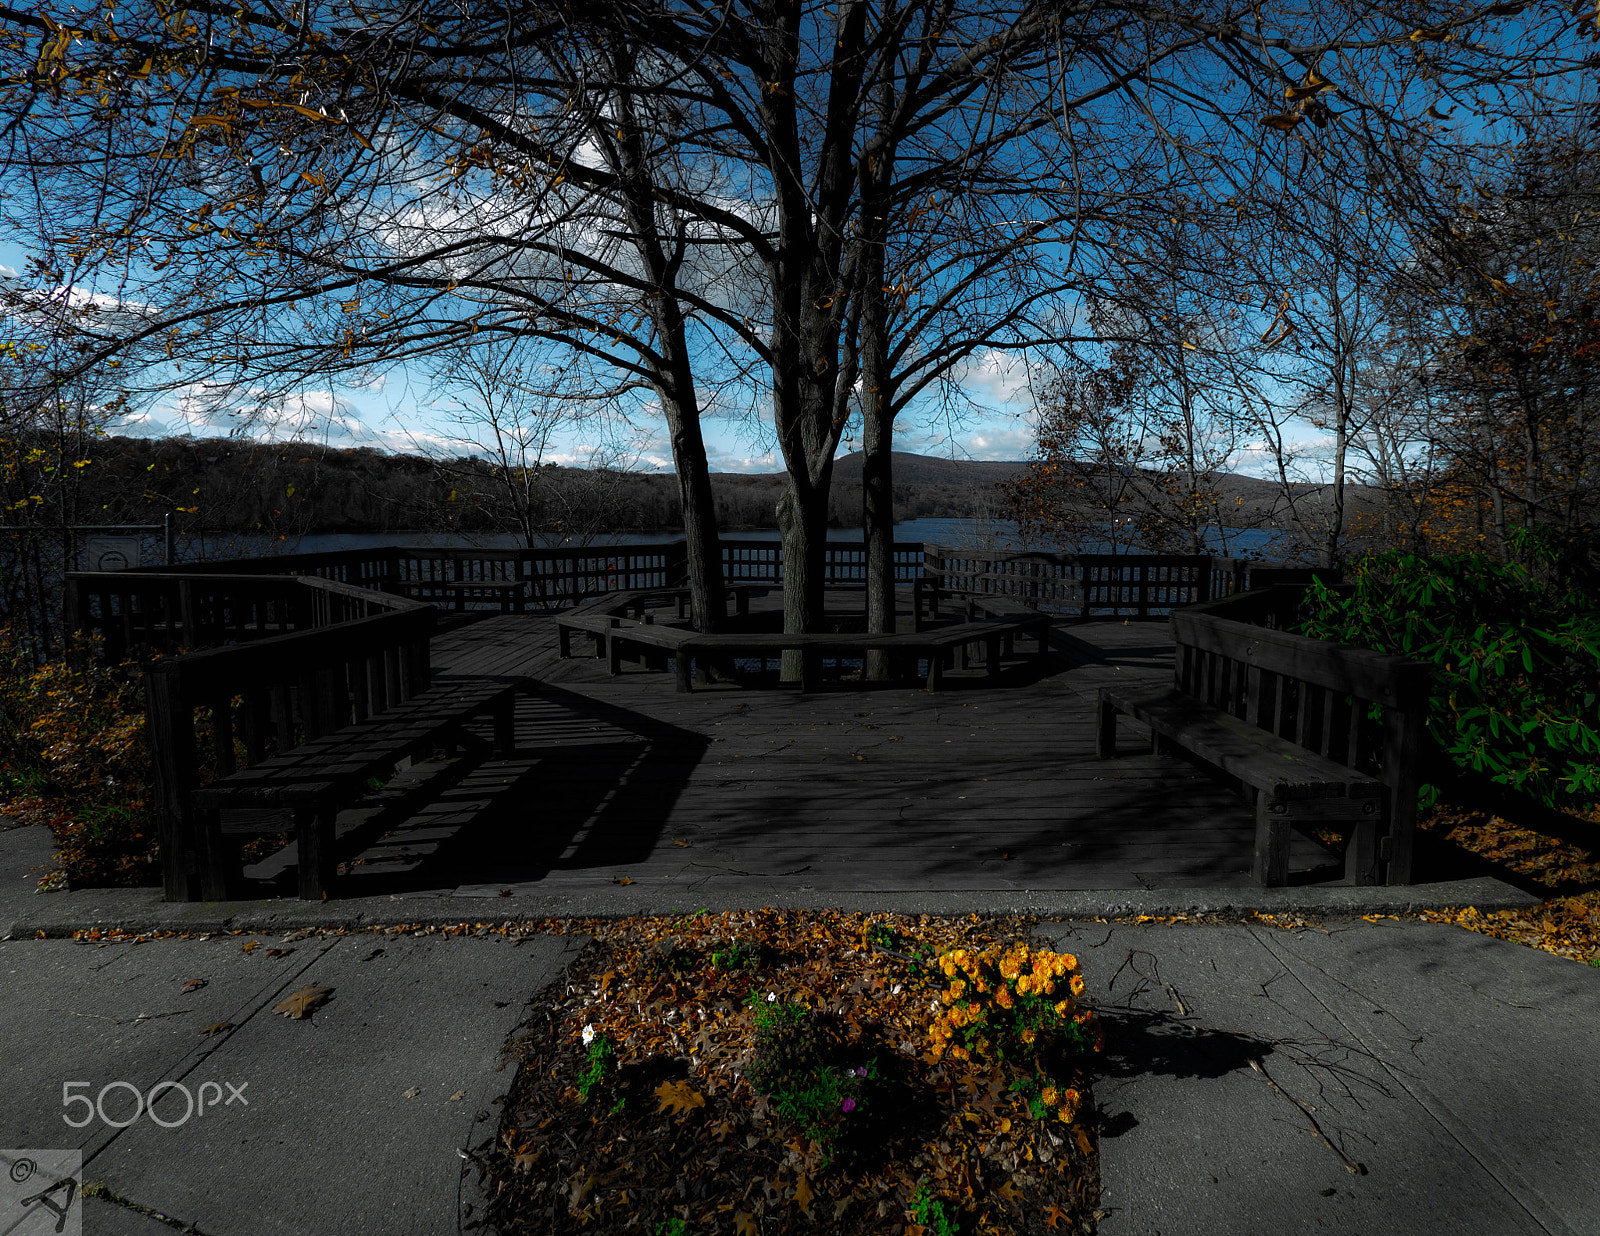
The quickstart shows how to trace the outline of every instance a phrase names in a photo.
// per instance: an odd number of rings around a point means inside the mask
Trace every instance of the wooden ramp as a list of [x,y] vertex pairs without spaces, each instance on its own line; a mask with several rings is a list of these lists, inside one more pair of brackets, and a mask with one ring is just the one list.
[[[603,900],[609,891],[681,893],[680,906],[705,893],[781,896],[939,891],[1144,889],[1248,884],[1253,835],[1252,813],[1236,793],[1188,763],[1142,754],[1101,762],[1094,757],[1094,698],[1104,681],[1170,677],[1172,644],[1166,623],[1113,621],[1064,626],[1053,639],[1050,667],[1009,669],[997,685],[977,671],[950,674],[945,692],[838,685],[810,694],[715,685],[686,696],[675,692],[671,675],[630,666],[613,679],[601,659],[558,660],[552,619],[499,614],[448,629],[434,641],[435,672],[530,676],[544,685],[519,701],[514,758],[421,766],[393,782],[376,808],[353,813],[341,828],[360,853],[339,896],[453,891],[462,896],[570,895]],[[1300,881],[1338,878],[1337,859],[1312,840],[1297,836],[1290,865]]]

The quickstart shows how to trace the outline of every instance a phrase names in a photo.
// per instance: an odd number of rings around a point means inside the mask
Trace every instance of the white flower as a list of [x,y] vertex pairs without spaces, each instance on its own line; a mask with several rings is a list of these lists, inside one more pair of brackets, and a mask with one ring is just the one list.
[[591,1044],[596,1034],[595,1028],[592,1024],[588,1024],[583,1028],[581,1037],[584,1045],[587,1046]]
[[891,995],[899,995],[903,989],[901,985],[897,984],[892,988]]
[[776,992],[769,992],[767,996],[767,1003],[775,1003],[777,999]]

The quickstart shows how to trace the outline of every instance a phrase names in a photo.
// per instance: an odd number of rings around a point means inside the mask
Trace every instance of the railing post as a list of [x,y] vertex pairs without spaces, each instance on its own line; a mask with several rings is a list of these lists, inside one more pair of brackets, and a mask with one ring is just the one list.
[[152,804],[155,815],[165,898],[168,902],[198,900],[198,865],[189,795],[195,784],[197,763],[192,708],[184,697],[179,672],[158,666],[144,673],[147,738],[152,768]]
[[1380,843],[1379,863],[1383,884],[1411,884],[1416,811],[1424,750],[1426,709],[1429,696],[1430,673],[1427,665],[1397,666],[1395,679],[1396,705],[1386,708],[1382,777],[1390,792],[1390,818],[1386,836]]

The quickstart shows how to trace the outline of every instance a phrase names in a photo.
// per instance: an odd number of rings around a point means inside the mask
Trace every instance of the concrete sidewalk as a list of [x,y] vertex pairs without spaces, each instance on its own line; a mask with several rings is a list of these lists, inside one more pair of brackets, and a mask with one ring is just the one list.
[[[580,937],[478,938],[365,934],[339,936],[225,936],[97,945],[59,940],[0,941],[0,1147],[81,1149],[85,1182],[100,1182],[117,1200],[89,1198],[83,1211],[86,1233],[153,1236],[174,1230],[147,1210],[208,1236],[405,1234],[451,1236],[471,1219],[474,1202],[463,1153],[492,1139],[514,1072],[502,1068],[502,1049],[532,995],[554,979],[585,941]],[[273,1004],[307,985],[333,989],[328,1002],[303,1021],[272,1013]],[[138,1116],[134,1091],[144,1096],[165,1082],[152,1109]],[[16,1216],[0,1212],[0,1232]]]
[[1103,1236],[1274,1236],[1301,1233],[1595,1236],[1600,1220],[1600,969],[1452,927],[1391,920],[1356,921],[1291,932],[1258,925],[1218,926],[1097,924],[1041,925],[1038,935],[1079,956],[1108,1031],[1109,1074],[1095,1083],[1101,1129]]
[[[445,895],[346,902],[165,906],[151,889],[33,895],[34,869],[50,860],[42,829],[0,833],[0,930],[14,924],[16,937],[0,941],[0,1148],[80,1147],[86,1172],[123,1201],[89,1200],[86,1231],[146,1236],[173,1231],[143,1207],[211,1236],[290,1232],[453,1233],[469,1221],[460,1153],[492,1134],[511,1073],[498,1071],[501,1049],[531,995],[557,977],[583,941],[576,937],[482,938],[372,934],[283,938],[305,928],[360,922],[439,923],[585,913],[663,912],[661,891],[618,889],[562,906]],[[1447,926],[1330,917],[1325,928],[1288,932],[1262,926],[1042,922],[1036,935],[1079,955],[1109,1032],[1108,1073],[1094,1084],[1102,1115],[1103,1236],[1271,1236],[1297,1232],[1594,1236],[1600,1225],[1600,970]],[[1076,915],[1296,908],[1346,916],[1395,904],[1525,904],[1532,899],[1492,880],[1418,890],[1190,890],[1035,897],[1010,891],[811,898],[818,905],[905,912]],[[241,1083],[250,1104],[224,1102],[168,1129],[144,1116],[120,1131],[95,1118],[79,1131],[65,1125],[64,1092],[101,1096],[112,1120],[126,1119],[133,1096],[165,1080],[224,1099]],[[273,927],[273,935],[158,940],[102,946],[34,936],[99,925],[198,931]],[[307,984],[334,988],[332,1000],[305,1022],[272,1015],[272,1004]],[[752,887],[740,904],[806,905],[790,891]],[[184,1114],[184,1094],[174,1086],[156,1111],[168,1123]]]

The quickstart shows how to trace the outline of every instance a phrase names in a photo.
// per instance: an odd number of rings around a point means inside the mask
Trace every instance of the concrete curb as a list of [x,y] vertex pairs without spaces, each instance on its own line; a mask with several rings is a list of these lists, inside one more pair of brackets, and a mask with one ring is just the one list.
[[423,926],[464,922],[499,922],[544,918],[608,918],[741,909],[769,905],[779,908],[942,915],[1019,915],[1058,920],[1189,914],[1241,917],[1254,913],[1295,913],[1341,917],[1475,906],[1480,910],[1527,908],[1540,900],[1496,878],[1477,879],[1410,886],[1270,888],[1244,887],[1061,891],[995,890],[822,892],[749,882],[736,891],[653,888],[642,883],[626,890],[604,885],[592,893],[543,894],[524,884],[505,896],[456,891],[314,903],[286,900],[167,904],[154,889],[96,890],[36,895],[37,905],[15,906],[5,939],[61,937],[82,930],[205,932],[356,928],[402,924]]

